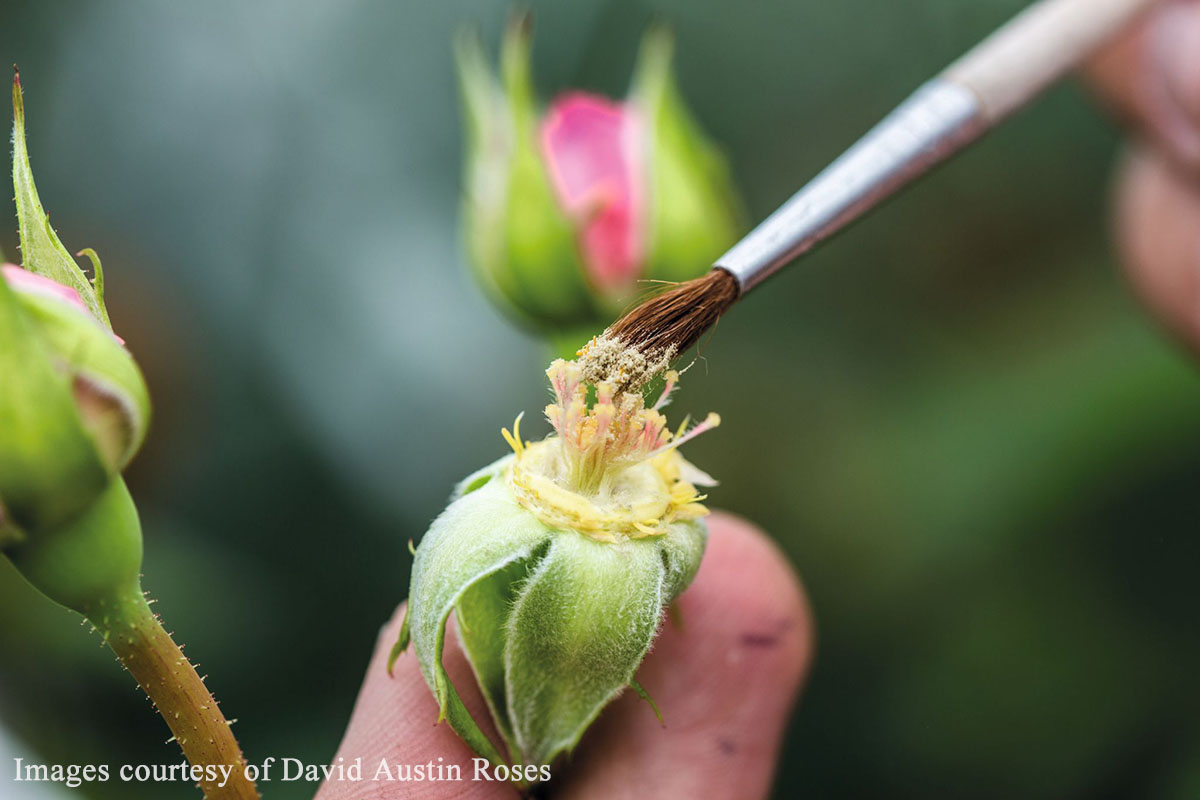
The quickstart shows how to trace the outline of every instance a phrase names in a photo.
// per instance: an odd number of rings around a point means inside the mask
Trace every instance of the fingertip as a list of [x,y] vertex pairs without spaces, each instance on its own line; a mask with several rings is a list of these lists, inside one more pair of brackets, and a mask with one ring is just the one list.
[[1085,70],[1099,95],[1116,114],[1151,140],[1180,168],[1195,173],[1200,171],[1200,71],[1200,0],[1175,0],[1163,4],[1091,59]]
[[1157,152],[1144,148],[1136,148],[1126,157],[1120,169],[1117,187],[1117,231],[1124,263],[1133,285],[1146,304],[1180,340],[1200,355],[1200,198],[1200,185],[1190,181]]
[[[776,637],[783,672],[797,683],[806,675],[815,652],[816,626],[809,601],[798,574],[777,542],[754,523],[728,512],[715,512],[710,519],[710,542],[706,555],[705,580],[700,591],[711,596],[718,602],[729,605],[730,611],[745,620],[775,619],[777,627],[786,625],[788,636]],[[745,642],[762,641],[761,631],[747,627],[741,638]]]
[[1151,33],[1154,58],[1163,72],[1165,88],[1171,102],[1194,133],[1192,144],[1200,143],[1200,0],[1175,0],[1164,5],[1158,15]]
[[[472,781],[474,753],[455,735],[448,724],[438,724],[439,709],[422,676],[415,654],[410,649],[397,658],[389,675],[388,662],[408,609],[402,603],[381,630],[346,732],[332,763],[350,764],[362,759],[362,781],[327,780],[317,794],[317,800],[398,800],[405,798],[511,798],[506,786],[487,781]],[[459,690],[465,704],[476,720],[487,721],[487,712],[468,665],[449,631],[444,661],[451,681]],[[384,761],[398,769],[416,764],[447,770],[454,766],[465,779],[427,785],[373,778]]]

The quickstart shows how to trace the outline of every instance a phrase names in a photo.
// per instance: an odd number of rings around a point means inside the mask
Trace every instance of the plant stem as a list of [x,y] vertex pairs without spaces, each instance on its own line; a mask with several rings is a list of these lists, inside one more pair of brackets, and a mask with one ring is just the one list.
[[257,800],[259,795],[253,782],[246,778],[244,768],[246,762],[231,729],[208,688],[152,611],[138,586],[109,599],[96,601],[87,614],[122,664],[126,667],[149,697],[172,731],[185,756],[193,766],[233,766],[226,782],[220,774],[204,776],[198,783],[208,800]]

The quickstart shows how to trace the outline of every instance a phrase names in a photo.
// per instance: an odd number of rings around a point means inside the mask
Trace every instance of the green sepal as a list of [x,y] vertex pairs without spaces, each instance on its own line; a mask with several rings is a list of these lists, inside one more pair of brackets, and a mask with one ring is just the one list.
[[607,322],[592,295],[577,244],[575,225],[560,208],[539,150],[537,127],[540,110],[532,78],[530,16],[518,13],[509,21],[501,47],[499,79],[492,72],[478,34],[460,34],[455,47],[461,98],[466,126],[466,165],[462,218],[471,262],[480,281],[498,307],[523,325],[551,332],[579,326],[582,320],[598,325]]
[[466,495],[481,488],[497,477],[503,475],[515,456],[511,453],[470,474],[456,485],[451,495],[450,501],[454,502]]
[[515,562],[530,558],[548,537],[549,530],[514,501],[505,481],[491,480],[452,503],[433,523],[418,548],[413,570],[409,602],[409,614],[412,643],[424,676],[439,704],[442,718],[480,755],[496,763],[504,763],[502,756],[468,713],[451,683],[442,663],[447,618],[464,594],[477,582]]
[[101,294],[84,273],[58,238],[40,201],[33,177],[26,142],[23,95],[19,76],[14,76],[12,93],[14,110],[13,157],[13,175],[23,266],[32,272],[74,289],[92,314],[102,323],[112,330]]
[[409,613],[406,607],[405,613],[397,639],[390,652],[387,663],[387,671],[390,677],[393,675],[394,666],[399,657],[406,651],[410,643],[411,636],[410,634]]
[[497,766],[507,763],[504,757],[478,725],[464,705],[454,686],[446,679],[439,723],[444,720],[448,722],[452,728],[475,753]]
[[518,10],[511,13],[504,33],[500,50],[500,80],[517,136],[532,138],[535,133],[539,115],[538,100],[532,72],[532,38],[533,20],[532,13],[527,10]]
[[572,750],[589,725],[612,699],[628,686],[654,638],[663,609],[664,564],[658,543],[654,539],[630,540],[619,544],[603,543],[570,531],[555,536],[551,547],[522,588],[508,619],[505,655],[506,691],[510,716],[522,763],[548,765],[561,753]]
[[664,606],[669,606],[693,580],[698,570],[707,542],[708,532],[706,523],[702,520],[675,521],[668,528],[668,532],[655,540],[661,550],[665,570],[663,586]]
[[93,272],[93,278],[92,282],[98,301],[103,308],[104,304],[104,274],[101,260],[97,252],[92,248],[84,248],[75,255],[79,257],[87,257],[92,264]]
[[518,752],[512,728],[509,721],[505,682],[504,652],[506,643],[506,621],[517,594],[517,590],[527,578],[539,555],[535,553],[528,559],[514,562],[476,582],[462,595],[455,612],[459,639],[496,726],[510,754]]
[[[513,455],[509,454],[467,476],[455,486],[450,499],[452,503],[467,494],[487,484],[492,478],[501,473],[512,459]],[[410,628],[411,610],[406,608],[398,638],[390,652],[386,670],[391,675],[396,661],[407,649],[410,643],[411,635]],[[415,558],[417,551],[412,539],[408,540],[408,550]]]
[[682,100],[671,67],[674,48],[673,34],[663,25],[655,25],[645,32],[629,100],[640,109],[648,127],[649,208],[647,229],[650,239],[644,277],[663,281],[683,281],[700,276],[734,243],[743,229],[745,216],[725,157],[698,125]]
[[53,529],[41,530],[23,542],[7,550],[6,554],[26,579],[50,599],[90,618],[112,598],[123,596],[139,586],[143,550],[141,529],[136,508],[123,479],[117,478],[109,482],[106,488],[85,511],[68,522]]
[[662,714],[657,704],[645,689],[638,681],[631,679],[629,685],[641,699],[650,706],[659,723],[665,727],[665,722]]
[[9,523],[28,531],[57,527],[84,510],[107,485],[111,477],[92,438],[86,430],[74,400],[70,376],[54,367],[54,352],[28,307],[4,280],[0,279],[0,493]]

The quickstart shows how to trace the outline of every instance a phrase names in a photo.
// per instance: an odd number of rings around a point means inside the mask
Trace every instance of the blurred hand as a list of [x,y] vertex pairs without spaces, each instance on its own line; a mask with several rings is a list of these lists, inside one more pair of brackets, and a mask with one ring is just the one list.
[[[587,799],[720,797],[732,800],[762,798],[768,794],[786,723],[812,653],[813,627],[802,589],[783,555],[761,531],[744,521],[716,513],[710,520],[710,542],[697,578],[677,602],[682,625],[667,623],[636,676],[664,714],[665,726],[660,725],[649,706],[629,691],[612,704],[585,736],[574,756],[557,765],[545,797]],[[363,782],[326,782],[317,800],[479,799],[517,797],[509,784],[474,780],[473,754],[445,724],[434,726],[439,711],[411,653],[401,656],[390,679],[384,667],[403,615],[403,606],[382,632],[346,734],[335,760],[363,758]],[[383,758],[394,764],[458,764],[462,769],[462,782],[388,783],[369,780]],[[486,708],[463,655],[448,634],[445,661],[450,677],[477,720],[487,719]]]
[[1140,136],[1121,168],[1116,213],[1117,233],[1124,261],[1139,292],[1156,315],[1199,356],[1200,352],[1200,0],[1167,0],[1146,21],[1096,58],[1088,69],[1098,92]]

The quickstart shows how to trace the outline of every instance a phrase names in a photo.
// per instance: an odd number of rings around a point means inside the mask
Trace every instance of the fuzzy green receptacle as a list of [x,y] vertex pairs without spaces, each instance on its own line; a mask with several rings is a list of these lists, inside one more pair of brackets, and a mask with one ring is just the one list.
[[[654,639],[666,609],[696,575],[708,536],[703,517],[708,513],[696,488],[713,480],[681,457],[677,446],[720,423],[714,414],[687,432],[684,425],[672,434],[661,411],[679,378],[669,371],[661,399],[648,408],[640,391],[606,380],[596,383],[592,402],[578,364],[557,360],[548,371],[556,400],[545,411],[556,434],[534,444],[521,440],[519,424],[503,432],[514,453],[462,480],[446,510],[436,519],[416,550],[407,615],[392,662],[411,644],[445,720],[478,753],[496,764],[547,765],[572,748],[607,704],[628,687],[647,698],[634,676]],[[442,665],[447,619],[454,611],[457,632],[502,740],[500,748],[488,738],[466,709]]]

